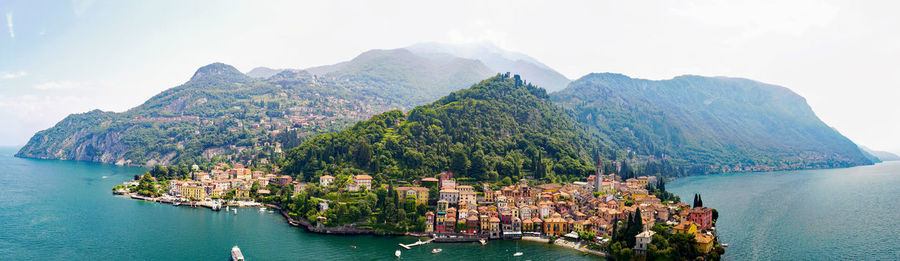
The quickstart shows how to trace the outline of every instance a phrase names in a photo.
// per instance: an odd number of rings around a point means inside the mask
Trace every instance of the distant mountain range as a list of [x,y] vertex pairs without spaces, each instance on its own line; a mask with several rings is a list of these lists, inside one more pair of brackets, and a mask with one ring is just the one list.
[[878,151],[870,149],[864,146],[860,146],[860,148],[863,152],[867,153],[873,157],[873,161],[877,162],[886,161],[895,161],[900,160],[900,156],[897,155],[893,153],[885,151]]
[[[199,68],[188,82],[160,93],[143,104],[122,113],[95,111],[71,115],[52,128],[38,132],[16,155],[23,157],[77,160],[146,166],[160,164],[207,164],[220,161],[261,162],[281,158],[283,151],[300,145],[311,137],[346,129],[357,122],[393,110],[405,111],[427,103],[403,117],[426,115],[416,110],[441,107],[433,124],[441,128],[460,128],[476,133],[474,126],[492,126],[496,120],[509,121],[495,133],[500,139],[518,132],[524,135],[513,138],[520,144],[533,144],[542,148],[509,154],[494,147],[480,149],[485,157],[546,157],[550,162],[515,159],[517,168],[526,171],[580,164],[578,174],[593,166],[587,161],[622,162],[640,168],[683,175],[700,173],[856,166],[874,162],[853,143],[820,121],[801,97],[782,87],[737,78],[682,76],[663,81],[640,80],[617,74],[590,74],[572,82],[551,68],[526,55],[504,51],[491,45],[448,45],[428,43],[398,49],[366,51],[350,61],[302,69],[256,68],[244,74],[229,65],[217,63]],[[484,88],[507,88],[505,84],[485,83],[513,81],[513,93],[524,87],[538,99],[518,97],[530,105],[515,107],[540,114],[529,116],[517,110],[491,109],[500,118],[480,117],[483,121],[471,121],[472,111],[451,110],[455,105],[500,106],[489,99],[507,100],[508,96]],[[548,137],[565,140],[539,126],[549,119],[551,128],[574,137],[577,146],[566,140],[563,145],[547,141]],[[443,130],[465,147],[477,145],[453,130]],[[306,169],[326,161],[321,159],[310,163],[278,164],[285,167]],[[424,163],[430,171],[448,163],[445,158]],[[518,77],[503,76],[499,81],[496,75],[507,70]],[[453,102],[455,96],[465,93],[469,98]],[[490,158],[491,164],[502,164],[506,159]],[[435,158],[447,156],[447,150],[436,152]],[[572,161],[556,155],[564,150]],[[531,90],[545,86],[553,92]],[[359,169],[378,170],[370,166],[354,166]],[[472,90],[457,92],[478,83]],[[523,130],[540,127],[534,133]],[[294,162],[303,157],[293,154]],[[461,120],[475,125],[460,125]]]

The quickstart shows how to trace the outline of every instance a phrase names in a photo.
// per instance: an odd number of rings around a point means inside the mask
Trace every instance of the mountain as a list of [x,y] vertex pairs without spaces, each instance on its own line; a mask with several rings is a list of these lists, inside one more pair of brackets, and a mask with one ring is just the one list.
[[687,165],[694,165],[686,172],[695,173],[841,167],[871,164],[854,143],[822,122],[807,104],[804,98],[783,87],[737,78],[689,76],[680,76],[670,80],[655,81],[631,78],[620,74],[602,73],[587,75],[571,83],[566,89],[552,94],[553,101],[563,106],[574,119],[603,141],[638,155],[647,155],[649,161],[667,159]]
[[218,161],[248,161],[276,157],[284,149],[295,146],[312,134],[343,129],[358,121],[392,109],[405,109],[429,102],[451,92],[468,86],[494,73],[478,61],[460,58],[430,58],[415,55],[404,49],[370,51],[332,68],[329,72],[318,75],[305,70],[257,68],[250,72],[254,77],[246,75],[226,64],[214,63],[198,69],[190,80],[184,84],[164,91],[136,107],[122,113],[95,111],[70,115],[53,127],[36,133],[16,155],[22,157],[75,160],[135,165],[173,164],[177,163],[202,164]]
[[864,146],[860,146],[860,148],[863,152],[867,153],[876,159],[872,160],[875,161],[895,161],[900,160],[900,156],[897,155],[890,152],[884,151],[878,151],[870,149]]
[[318,69],[325,72],[322,78],[329,79],[337,84],[350,83],[354,86],[355,90],[364,94],[382,98],[411,107],[430,102],[453,91],[458,90],[496,73],[477,60],[454,57],[428,57],[417,55],[405,49],[395,49],[391,50],[372,50],[361,54],[352,60],[332,67],[327,70]]
[[518,75],[511,77],[507,74],[489,78],[467,89],[454,92],[430,104],[417,107],[406,114],[396,110],[377,115],[344,131],[319,135],[286,152],[282,171],[293,174],[299,174],[306,180],[312,180],[324,174],[345,173],[372,173],[378,180],[414,178],[449,170],[464,180],[495,180],[509,177],[511,181],[528,175],[555,180],[571,177],[582,177],[593,170],[592,156],[607,151],[599,141],[589,139],[559,107],[553,104],[545,90],[523,82]]
[[433,57],[451,56],[456,57],[479,60],[493,71],[498,72],[510,72],[521,75],[525,79],[551,92],[560,90],[566,87],[570,80],[555,70],[533,58],[522,53],[506,51],[488,43],[456,44],[450,44],[434,43],[433,42],[416,44],[405,48],[419,55]]
[[257,67],[246,73],[246,75],[255,78],[259,78],[263,79],[271,77],[280,72],[284,70],[282,69],[274,69],[266,67]]

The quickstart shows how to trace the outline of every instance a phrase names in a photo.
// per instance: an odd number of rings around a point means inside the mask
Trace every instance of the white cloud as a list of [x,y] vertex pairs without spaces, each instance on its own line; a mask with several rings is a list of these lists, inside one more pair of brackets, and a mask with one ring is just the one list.
[[72,0],[72,5],[73,11],[76,16],[80,16],[84,14],[94,2],[94,0]]
[[37,84],[33,86],[35,89],[44,90],[54,90],[69,89],[73,89],[81,87],[82,85],[81,83],[69,81],[53,81],[51,82],[45,82]]
[[0,79],[13,79],[23,77],[27,75],[27,73],[23,71],[18,71],[20,72],[0,72]]
[[8,28],[9,28],[9,33],[11,38],[15,38],[15,35],[13,27],[13,16],[12,12],[8,12],[6,15]]

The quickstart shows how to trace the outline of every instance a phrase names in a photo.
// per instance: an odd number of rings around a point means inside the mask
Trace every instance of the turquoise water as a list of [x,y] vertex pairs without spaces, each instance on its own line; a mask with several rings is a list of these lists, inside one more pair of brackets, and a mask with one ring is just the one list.
[[[0,257],[13,260],[230,260],[230,248],[237,244],[249,260],[395,260],[394,251],[399,249],[397,243],[412,243],[416,239],[405,237],[344,236],[311,234],[290,226],[276,213],[260,212],[256,209],[240,209],[237,215],[200,208],[180,207],[134,200],[111,195],[111,187],[128,180],[144,170],[93,163],[13,158],[16,149],[0,148]],[[556,247],[541,243],[518,241],[492,241],[486,246],[471,244],[434,244],[403,251],[403,260],[578,260],[597,259],[573,250]],[[431,248],[443,248],[443,253],[431,254]],[[511,257],[516,250],[526,253],[518,258]]]
[[667,184],[667,189],[690,201],[694,193],[701,193],[704,205],[718,209],[720,216],[717,225],[721,242],[729,243],[725,257],[730,260],[900,260],[900,162],[888,162],[875,165],[841,169],[710,175],[679,179]]

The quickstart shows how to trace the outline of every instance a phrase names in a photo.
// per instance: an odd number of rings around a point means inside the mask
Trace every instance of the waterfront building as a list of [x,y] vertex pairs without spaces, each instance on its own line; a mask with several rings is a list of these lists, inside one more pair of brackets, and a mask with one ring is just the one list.
[[707,253],[713,248],[714,236],[701,233],[694,233],[696,242],[695,246],[697,250],[705,254]]
[[248,189],[240,188],[242,189],[237,189],[235,192],[235,199],[249,199],[250,197],[250,190]]
[[549,235],[561,236],[568,233],[568,222],[564,219],[557,213],[553,213],[550,217],[544,220],[543,229],[544,227],[544,234]]
[[532,232],[542,232],[543,230],[543,220],[537,217],[533,217],[532,220],[533,225],[533,229]]
[[522,231],[527,232],[533,232],[534,230],[534,223],[530,218],[526,219],[523,218],[521,222],[522,226]]
[[479,218],[475,215],[469,215],[466,219],[466,229],[465,233],[471,235],[478,233],[479,223],[478,225]]
[[448,213],[448,214],[445,220],[445,232],[451,232],[449,233],[457,232],[456,229],[456,218]]
[[501,237],[501,234],[500,219],[496,217],[492,217],[489,219],[490,225],[490,229],[489,238],[495,239]]
[[434,213],[430,211],[427,211],[425,215],[426,219],[426,223],[425,232],[430,233],[430,232],[434,232]]
[[697,225],[700,230],[706,230],[712,227],[712,209],[705,207],[696,207],[687,211],[687,215],[681,215],[687,217],[687,219]]
[[192,184],[188,185],[182,186],[182,190],[181,194],[183,198],[185,198],[193,200],[202,200],[206,198],[207,196],[206,190],[204,187]]
[[647,230],[649,231],[644,231],[635,236],[635,243],[634,250],[637,255],[645,255],[648,247],[652,240],[653,235],[655,235],[655,231]]

